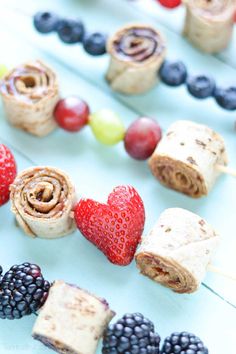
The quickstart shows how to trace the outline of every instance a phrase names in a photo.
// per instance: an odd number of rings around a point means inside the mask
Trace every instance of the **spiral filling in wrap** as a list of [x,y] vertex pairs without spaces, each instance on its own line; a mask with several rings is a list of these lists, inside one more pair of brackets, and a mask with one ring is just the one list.
[[204,277],[212,256],[219,242],[219,237],[208,223],[197,215],[183,209],[177,208],[164,210],[156,224],[149,234],[143,238],[135,257],[137,265],[142,274],[163,285],[170,288],[174,291],[180,293],[191,293],[197,290],[201,283]]
[[232,36],[234,20],[235,6],[235,0],[184,0],[186,7],[186,15],[184,31],[184,35],[196,46],[202,50],[209,53],[216,53],[221,51],[227,47]]
[[132,28],[114,41],[114,46],[115,50],[122,60],[128,60],[136,62],[142,62],[148,59],[156,53],[158,54],[161,50],[159,44],[161,41],[159,35],[153,30],[149,28]]
[[198,198],[209,193],[220,173],[216,166],[227,165],[227,156],[224,141],[222,137],[206,126],[189,121],[177,121],[171,125],[166,134],[162,139],[151,157],[149,161],[149,166],[154,176],[165,186],[188,195],[194,198]]
[[128,94],[135,94],[144,92],[152,88],[157,82],[159,69],[165,57],[166,50],[164,41],[160,33],[150,26],[146,25],[139,24],[135,25],[129,25],[122,28],[113,35],[110,38],[107,45],[107,50],[111,57],[110,63],[106,77],[108,82],[114,90]]
[[12,210],[19,224],[28,235],[33,236],[37,236],[45,238],[55,238],[63,236],[73,231],[75,226],[71,213],[75,199],[74,187],[68,177],[65,173],[57,169],[49,167],[34,167],[24,171],[17,176],[10,188],[11,192],[10,196],[12,205]]
[[57,127],[53,117],[53,111],[56,104],[59,99],[58,85],[56,76],[52,70],[40,61],[35,61],[17,67],[5,76],[1,84],[1,92],[6,115],[11,124],[19,128],[38,136],[44,136]]
[[161,159],[161,157],[154,162],[151,169],[155,170],[155,175],[159,180],[163,184],[170,188],[191,196],[197,198],[207,194],[206,186],[202,177],[198,172],[189,166],[185,164],[180,161],[176,161],[167,157],[163,156]]

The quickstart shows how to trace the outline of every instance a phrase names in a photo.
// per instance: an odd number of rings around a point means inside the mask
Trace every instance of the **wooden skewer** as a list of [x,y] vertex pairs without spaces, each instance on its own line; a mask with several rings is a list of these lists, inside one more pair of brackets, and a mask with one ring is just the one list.
[[234,177],[236,177],[236,169],[231,168],[227,166],[221,165],[216,165],[216,169],[220,172],[223,173],[230,175]]
[[231,280],[236,281],[236,274],[231,274],[225,271],[224,271],[220,268],[213,266],[215,265],[209,264],[207,268],[207,270],[211,272],[222,276],[226,278]]

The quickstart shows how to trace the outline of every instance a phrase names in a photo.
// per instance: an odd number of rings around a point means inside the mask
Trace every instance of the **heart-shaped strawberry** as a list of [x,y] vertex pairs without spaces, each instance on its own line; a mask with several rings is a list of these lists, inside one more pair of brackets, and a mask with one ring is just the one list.
[[107,204],[100,203],[90,199],[81,199],[75,207],[74,213],[77,226],[81,233],[91,242],[102,251],[111,262],[115,264],[124,266],[129,264],[133,259],[137,247],[142,235],[145,219],[145,211],[142,199],[134,188],[130,186],[117,186],[108,197]]

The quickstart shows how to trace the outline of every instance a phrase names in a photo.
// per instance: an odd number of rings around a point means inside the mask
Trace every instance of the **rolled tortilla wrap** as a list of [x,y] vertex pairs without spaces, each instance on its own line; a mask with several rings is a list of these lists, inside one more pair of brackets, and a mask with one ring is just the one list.
[[184,0],[186,7],[186,13],[185,24],[183,34],[197,47],[203,51],[209,53],[217,53],[225,49],[228,45],[232,37],[234,20],[234,14],[236,7],[235,0]]
[[106,78],[113,90],[128,94],[137,94],[145,92],[151,89],[157,82],[159,69],[165,57],[166,51],[165,42],[161,34],[152,27],[148,25],[136,24],[123,27],[110,38],[107,46],[107,50],[111,57],[109,66]]
[[188,121],[177,121],[171,125],[154,152],[149,161],[149,166],[153,174],[161,183],[167,187],[178,191],[188,195],[194,198],[198,198],[208,194],[214,185],[216,180],[220,173],[217,168],[217,165],[227,165],[227,155],[224,141],[222,137],[207,126]]
[[137,265],[142,274],[163,285],[170,288],[174,291],[180,293],[191,293],[196,291],[200,285],[206,273],[207,267],[219,242],[219,237],[208,223],[196,214],[180,208],[172,208],[166,210],[162,213],[155,226],[146,237],[144,237],[138,250],[135,257]]
[[1,91],[6,117],[12,125],[18,128],[40,137],[47,135],[57,127],[57,126],[53,117],[53,113],[55,106],[59,99],[59,92],[57,78],[54,72],[42,62],[37,60],[33,62],[29,62],[15,68],[5,76],[1,84]]
[[59,353],[82,354],[95,354],[98,342],[109,322],[114,317],[115,313],[111,311],[107,302],[73,285],[67,284],[62,281],[55,281],[50,289],[48,297],[38,316],[33,329],[33,337],[52,349]]
[[14,214],[19,225],[27,235],[40,237],[50,239],[61,237],[70,233],[75,229],[75,224],[71,214],[75,199],[75,194],[74,187],[68,176],[61,170],[51,167],[32,167],[21,172],[16,178],[10,188],[11,209]]

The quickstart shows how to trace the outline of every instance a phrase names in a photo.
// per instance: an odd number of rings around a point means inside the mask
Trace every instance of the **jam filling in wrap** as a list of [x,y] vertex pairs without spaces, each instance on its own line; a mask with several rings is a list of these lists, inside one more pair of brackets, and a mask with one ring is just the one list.
[[161,284],[179,293],[191,293],[196,291],[200,285],[204,277],[213,254],[219,242],[219,237],[208,223],[197,215],[183,209],[177,208],[172,208],[164,211],[161,215],[156,224],[147,236],[143,237],[141,244],[137,252],[135,257],[137,265],[143,275],[147,276],[156,282]]
[[39,61],[27,63],[15,68],[5,76],[1,84],[1,91],[4,106],[7,118],[11,124],[17,127],[37,136],[42,136],[46,135],[56,128],[56,124],[53,117],[53,111],[56,104],[59,99],[58,85],[56,76],[52,70],[43,63]]
[[25,233],[33,237],[37,236],[44,238],[52,239],[66,235],[70,233],[74,230],[75,226],[72,216],[72,211],[75,200],[75,193],[74,188],[68,176],[63,172],[55,168],[49,167],[32,167],[21,172],[16,178],[10,188],[10,197],[12,206],[12,210],[16,217],[17,222],[21,226]]
[[165,47],[165,43],[160,33],[150,26],[138,24],[123,27],[110,38],[107,45],[107,51],[112,56],[106,77],[108,82],[114,90],[129,94],[135,94],[144,92],[152,88],[157,82],[159,69],[164,59],[166,50]]
[[225,49],[228,45],[232,37],[234,20],[235,6],[235,0],[184,0],[184,4],[186,5],[186,14],[184,30],[184,34],[192,43],[203,51],[210,53],[216,53]]
[[166,134],[162,139],[153,154],[149,160],[149,166],[154,176],[165,186],[178,191],[194,198],[198,198],[208,194],[214,185],[216,180],[220,173],[216,166],[227,165],[227,158],[225,144],[222,137],[207,126],[188,121],[177,121],[171,125]]
[[134,27],[124,33],[121,37],[114,40],[114,47],[117,54],[123,60],[138,62],[142,62],[148,59],[155,54],[159,54],[162,49],[160,45],[161,41],[160,37],[157,32],[149,28],[136,28]]

